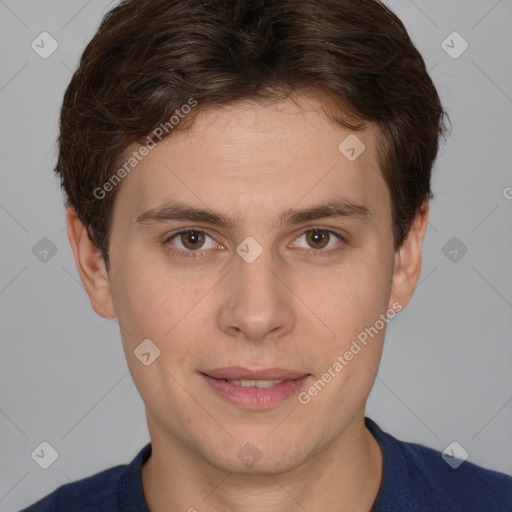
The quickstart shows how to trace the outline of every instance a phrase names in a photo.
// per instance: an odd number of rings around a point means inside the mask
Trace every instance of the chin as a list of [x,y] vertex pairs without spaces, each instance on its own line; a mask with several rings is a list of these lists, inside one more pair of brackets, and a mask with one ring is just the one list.
[[[226,472],[258,476],[267,476],[271,474],[279,474],[288,472],[296,468],[305,462],[312,456],[311,452],[300,440],[288,435],[288,443],[283,443],[280,439],[270,443],[268,439],[262,442],[254,441],[249,441],[250,437],[243,437],[248,441],[232,440],[227,448],[220,447],[216,450],[210,446],[206,453],[203,452],[203,457],[212,465]],[[265,439],[262,435],[258,437]]]

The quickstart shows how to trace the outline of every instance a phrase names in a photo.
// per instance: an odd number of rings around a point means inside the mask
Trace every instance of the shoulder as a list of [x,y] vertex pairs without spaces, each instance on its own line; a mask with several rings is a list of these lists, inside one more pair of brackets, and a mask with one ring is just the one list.
[[147,443],[129,464],[123,464],[115,466],[74,482],[62,485],[46,496],[19,512],[103,512],[107,511],[112,512],[134,506],[138,509],[145,511],[140,469],[151,453],[151,444]]
[[512,510],[512,477],[502,473],[481,467],[467,460],[461,463],[459,467],[451,466],[447,461],[448,457],[443,458],[441,452],[419,444],[396,441],[408,461],[410,473],[427,486],[440,503],[446,503],[453,507],[453,510],[498,512]]
[[[441,452],[420,444],[401,441],[384,432],[370,419],[367,425],[379,442],[384,455],[384,475],[379,507],[375,512],[387,511],[386,501],[394,500],[389,509],[395,512],[399,510],[415,511],[472,512],[495,512],[512,511],[512,477],[503,473],[484,468],[468,461],[454,461],[453,454],[443,457]],[[397,507],[397,500],[401,507]]]
[[46,496],[20,512],[58,512],[62,511],[71,512],[98,512],[105,509],[99,507],[105,507],[108,503],[110,507],[105,508],[111,510],[117,510],[117,484],[122,473],[127,465],[119,465],[74,482],[62,485]]

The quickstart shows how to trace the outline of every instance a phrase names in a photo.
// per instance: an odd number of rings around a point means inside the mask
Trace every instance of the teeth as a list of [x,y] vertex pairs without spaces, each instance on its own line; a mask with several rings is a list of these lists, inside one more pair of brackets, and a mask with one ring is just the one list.
[[243,387],[250,387],[265,388],[269,388],[281,383],[285,379],[280,379],[278,380],[227,380],[232,384]]

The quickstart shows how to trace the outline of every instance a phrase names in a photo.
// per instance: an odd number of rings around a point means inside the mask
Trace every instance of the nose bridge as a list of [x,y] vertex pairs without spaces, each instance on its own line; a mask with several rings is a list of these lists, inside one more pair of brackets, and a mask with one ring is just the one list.
[[267,251],[250,264],[245,261],[238,261],[233,276],[236,280],[236,287],[239,303],[250,306],[253,301],[255,305],[261,302],[259,308],[266,303],[269,305],[274,302],[278,302],[279,295],[278,284],[276,277],[275,263],[269,251]]
[[245,248],[246,254],[237,255],[233,263],[233,269],[229,274],[225,299],[219,314],[220,329],[238,337],[243,336],[254,341],[261,340],[269,336],[279,336],[293,328],[294,318],[288,290],[276,275],[279,275],[278,262],[274,260],[271,249],[262,249],[254,259],[254,251],[251,258],[245,256],[255,249],[249,240],[248,245],[240,244],[238,252]]

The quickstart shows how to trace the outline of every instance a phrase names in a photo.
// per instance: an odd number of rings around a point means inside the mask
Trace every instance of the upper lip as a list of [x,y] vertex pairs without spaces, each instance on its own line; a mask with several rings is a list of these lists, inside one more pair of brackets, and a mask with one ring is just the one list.
[[289,369],[275,368],[253,369],[241,367],[222,367],[200,372],[216,379],[237,380],[287,380],[300,378],[309,374],[304,372]]

